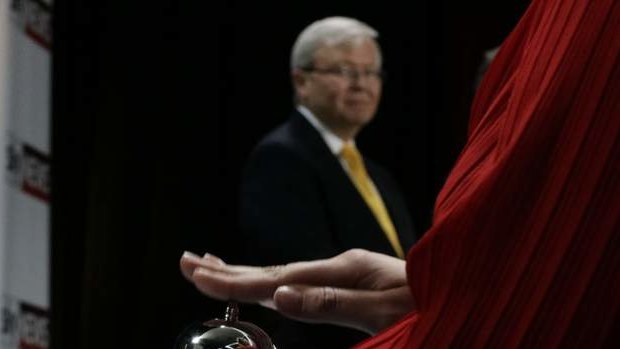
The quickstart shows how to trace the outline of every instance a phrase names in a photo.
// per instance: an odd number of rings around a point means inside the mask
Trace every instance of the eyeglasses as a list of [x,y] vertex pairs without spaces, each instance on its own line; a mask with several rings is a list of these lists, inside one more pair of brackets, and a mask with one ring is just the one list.
[[381,70],[371,69],[358,70],[347,66],[336,66],[328,68],[320,68],[312,67],[302,68],[303,71],[321,74],[331,75],[339,78],[346,79],[352,81],[361,79],[361,78],[373,80],[381,80],[385,79],[385,72]]

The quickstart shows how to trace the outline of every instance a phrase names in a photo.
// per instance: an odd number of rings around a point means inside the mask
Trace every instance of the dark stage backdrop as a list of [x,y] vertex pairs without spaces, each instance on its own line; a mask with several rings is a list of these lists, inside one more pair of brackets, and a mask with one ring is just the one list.
[[380,30],[388,76],[378,117],[359,138],[362,151],[392,170],[402,187],[420,231],[430,224],[433,199],[463,143],[474,78],[484,50],[497,45],[514,24],[527,1],[507,1],[487,7],[474,2],[420,1],[371,2],[322,0],[285,2],[197,1],[108,1],[88,2],[56,0],[54,16],[52,174],[52,349],[170,348],[177,333],[190,322],[222,315],[223,304],[203,298],[182,278],[177,265],[182,250],[217,253],[233,262],[237,257],[236,220],[237,186],[243,164],[255,141],[286,118],[293,105],[288,73],[289,50],[297,33],[311,21],[329,15],[346,15],[360,18]]

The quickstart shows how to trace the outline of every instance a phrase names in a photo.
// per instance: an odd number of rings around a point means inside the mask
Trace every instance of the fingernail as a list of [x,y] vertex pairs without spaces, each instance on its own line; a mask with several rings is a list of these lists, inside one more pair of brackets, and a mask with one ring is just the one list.
[[208,253],[205,253],[202,258],[206,260],[212,261],[217,263],[218,264],[223,265],[225,264],[223,260],[218,257]]
[[277,310],[274,302],[273,299],[263,299],[265,300],[260,300],[258,303],[262,306],[273,310]]
[[184,251],[182,257],[189,258],[200,258],[199,256],[189,251]]
[[289,313],[293,313],[293,314],[301,312],[302,304],[302,293],[298,289],[288,286],[281,286],[276,289],[274,295],[274,299],[277,309]]

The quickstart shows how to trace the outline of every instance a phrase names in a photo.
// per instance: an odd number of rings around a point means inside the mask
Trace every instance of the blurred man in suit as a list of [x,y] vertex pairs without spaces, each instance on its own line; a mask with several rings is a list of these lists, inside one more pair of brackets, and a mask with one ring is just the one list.
[[[362,248],[403,258],[416,238],[408,210],[395,182],[387,171],[359,153],[354,138],[375,116],[382,90],[382,54],[377,42],[378,32],[368,25],[352,18],[331,17],[314,22],[300,33],[293,47],[291,57],[291,73],[297,106],[287,121],[266,136],[253,151],[247,164],[242,182],[240,216],[245,245],[249,247],[244,262],[261,265],[277,265],[299,260],[308,260],[331,257],[352,248]],[[271,333],[278,348],[345,348],[358,342],[367,335],[353,330],[324,325],[311,325],[280,318]]]

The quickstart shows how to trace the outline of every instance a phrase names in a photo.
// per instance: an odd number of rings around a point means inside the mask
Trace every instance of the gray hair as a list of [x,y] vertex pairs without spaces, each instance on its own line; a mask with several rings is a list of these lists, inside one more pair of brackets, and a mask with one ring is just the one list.
[[[324,45],[332,46],[336,46],[344,44],[357,44],[369,39],[375,41],[378,37],[378,33],[375,29],[360,21],[352,18],[344,17],[328,17],[323,19],[315,21],[303,30],[297,38],[292,50],[290,63],[291,69],[300,68],[308,68],[313,64],[314,56],[317,49]],[[382,58],[380,49],[377,43],[378,53],[377,61],[381,67]]]

